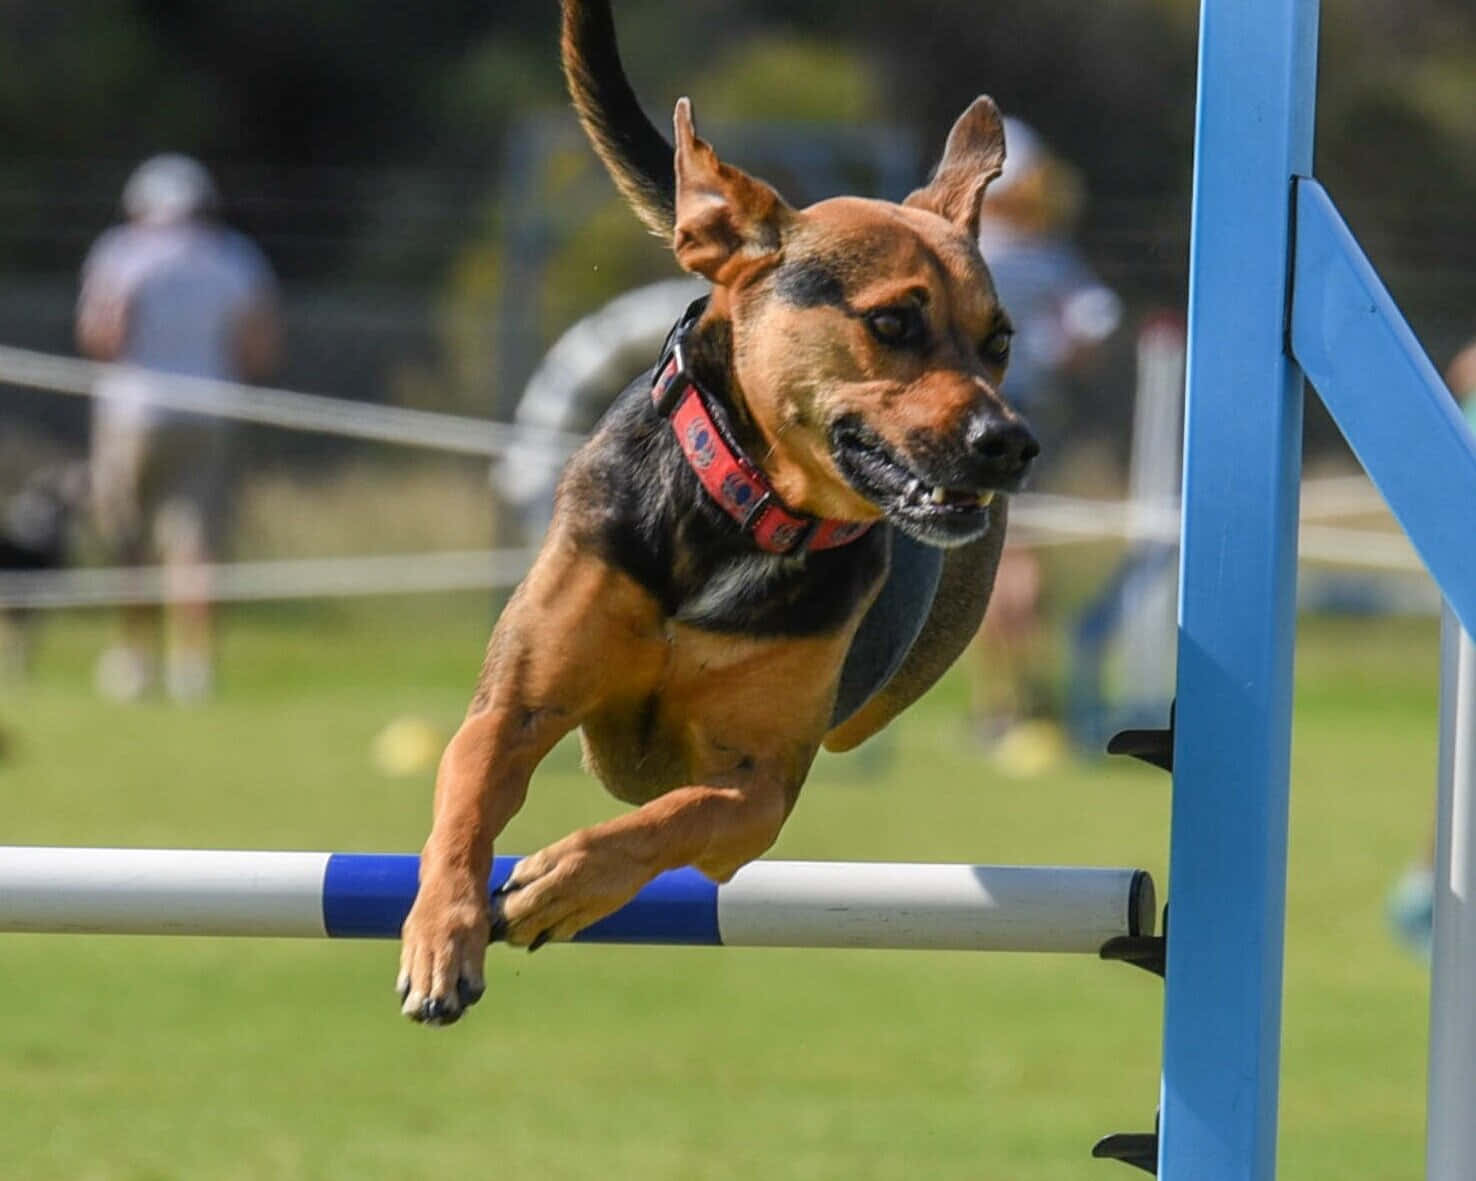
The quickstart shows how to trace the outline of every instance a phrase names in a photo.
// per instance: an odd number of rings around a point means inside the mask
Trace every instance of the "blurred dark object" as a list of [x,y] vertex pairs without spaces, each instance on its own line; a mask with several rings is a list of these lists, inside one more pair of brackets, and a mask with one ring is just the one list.
[[65,565],[70,550],[73,524],[86,499],[86,469],[80,462],[47,465],[35,473],[5,502],[0,520],[0,569],[7,572],[29,570],[57,569]]
[[[61,569],[67,564],[71,551],[74,532],[86,503],[87,482],[85,465],[76,462],[47,465],[31,475],[0,507],[0,573]],[[29,671],[36,612],[6,607],[0,633],[0,669],[7,677],[19,679]],[[0,734],[0,754],[4,747],[4,737]]]

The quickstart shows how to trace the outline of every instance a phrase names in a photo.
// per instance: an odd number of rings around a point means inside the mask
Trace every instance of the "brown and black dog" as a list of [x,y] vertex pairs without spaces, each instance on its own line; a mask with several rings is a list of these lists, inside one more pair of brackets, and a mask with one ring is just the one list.
[[[564,69],[582,125],[621,192],[650,230],[669,240],[681,266],[712,281],[711,297],[694,305],[652,375],[625,392],[563,474],[552,525],[534,565],[495,626],[469,713],[441,759],[417,899],[404,925],[399,989],[405,1015],[433,1025],[452,1022],[481,995],[488,938],[528,947],[566,938],[621,906],[658,873],[688,864],[721,882],[774,843],[819,748],[848,750],[884,726],[939,678],[970,639],[985,610],[1005,529],[1005,497],[1020,487],[1038,449],[1029,429],[999,396],[1012,331],[975,242],[981,199],[1005,159],[1001,119],[989,98],[978,98],[956,122],[932,180],[899,204],[844,196],[794,210],[768,185],[723,162],[695,132],[688,100],[676,103],[674,150],[642,114],[618,60],[608,0],[564,0],[562,46]],[[523,802],[531,773],[555,742],[579,726],[587,767],[633,811],[568,836],[519,862],[492,906],[487,895],[493,842]]]

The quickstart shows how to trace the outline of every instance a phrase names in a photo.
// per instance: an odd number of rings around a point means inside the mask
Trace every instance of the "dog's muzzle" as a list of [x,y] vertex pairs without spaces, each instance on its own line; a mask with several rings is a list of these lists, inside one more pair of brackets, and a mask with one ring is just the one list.
[[855,415],[839,419],[831,428],[831,453],[840,473],[853,488],[879,507],[893,524],[924,544],[947,547],[965,544],[985,534],[990,524],[990,507],[996,494],[1018,491],[1022,487],[1040,450],[1037,441],[1022,420],[995,415],[978,415],[960,437],[941,438],[920,431],[909,438],[906,453],[890,446]]

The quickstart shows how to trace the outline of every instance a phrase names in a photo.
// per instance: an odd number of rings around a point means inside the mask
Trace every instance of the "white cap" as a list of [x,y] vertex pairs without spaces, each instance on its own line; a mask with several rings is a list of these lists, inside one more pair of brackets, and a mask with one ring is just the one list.
[[163,224],[185,220],[209,211],[218,203],[218,193],[209,172],[197,161],[184,155],[171,153],[151,157],[136,168],[125,185],[122,198],[124,211],[130,219],[154,224]]

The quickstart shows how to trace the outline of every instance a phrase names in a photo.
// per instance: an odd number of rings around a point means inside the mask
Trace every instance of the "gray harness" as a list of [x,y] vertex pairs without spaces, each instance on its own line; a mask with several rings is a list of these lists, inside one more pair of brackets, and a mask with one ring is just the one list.
[[943,551],[916,541],[887,525],[890,534],[891,557],[888,575],[878,595],[862,621],[843,666],[837,698],[831,721],[833,727],[848,719],[896,673],[916,641],[929,614],[939,584],[943,561]]

